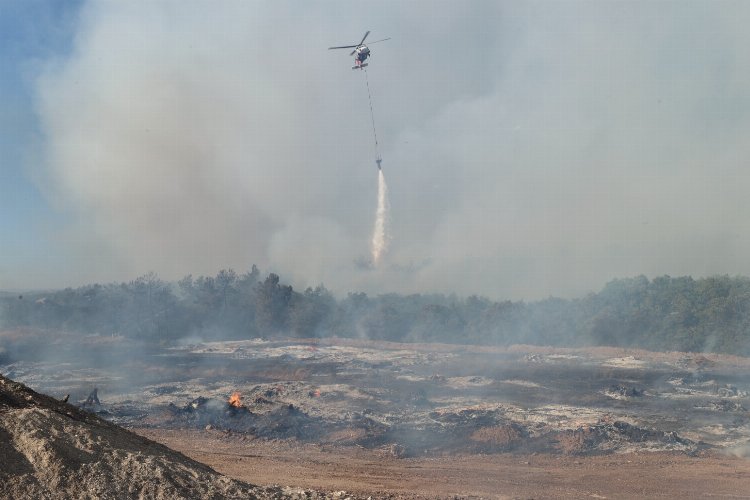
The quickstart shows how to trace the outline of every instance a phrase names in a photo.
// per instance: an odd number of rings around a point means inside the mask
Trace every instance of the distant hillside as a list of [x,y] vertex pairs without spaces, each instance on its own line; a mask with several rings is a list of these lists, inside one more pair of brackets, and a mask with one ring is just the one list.
[[663,276],[650,280],[643,276],[611,281],[599,292],[574,300],[552,298],[535,302],[492,301],[478,296],[463,298],[438,294],[387,294],[371,297],[363,293],[352,293],[338,301],[323,285],[297,292],[273,273],[262,279],[256,266],[241,276],[231,270],[221,270],[215,277],[186,277],[176,283],[163,282],[153,272],[128,283],[96,284],[73,289],[0,298],[0,327],[51,329],[127,337],[164,342],[194,336],[205,338],[245,338],[283,336],[311,337],[320,336],[359,337],[397,341],[425,341],[506,345],[516,343],[564,346],[603,345],[669,350],[750,354],[750,278],[722,276],[699,279]]

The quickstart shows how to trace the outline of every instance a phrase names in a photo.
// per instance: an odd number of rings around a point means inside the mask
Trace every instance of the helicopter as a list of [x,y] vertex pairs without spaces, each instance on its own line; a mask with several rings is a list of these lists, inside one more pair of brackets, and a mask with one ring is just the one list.
[[[369,65],[365,61],[370,55],[370,49],[363,43],[371,31],[367,31],[360,42],[356,45],[343,46],[329,47],[329,50],[334,49],[346,49],[351,48],[355,49],[349,55],[355,55],[355,65],[351,69],[362,69]],[[390,38],[378,40],[374,42],[370,42],[371,44],[389,40]]]

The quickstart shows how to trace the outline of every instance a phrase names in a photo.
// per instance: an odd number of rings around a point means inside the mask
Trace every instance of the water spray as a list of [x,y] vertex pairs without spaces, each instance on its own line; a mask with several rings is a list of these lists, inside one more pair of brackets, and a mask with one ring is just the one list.
[[378,173],[378,191],[377,206],[372,241],[372,261],[374,266],[377,267],[388,249],[390,239],[389,228],[389,215],[390,207],[387,186],[382,169]]
[[379,146],[375,124],[371,93],[366,69],[363,69],[366,77],[366,82],[370,107],[376,159],[376,164],[378,168],[378,186],[377,205],[371,247],[372,260],[373,266],[377,267],[387,251],[390,238],[389,227],[389,217],[390,207],[387,186],[382,169],[382,158],[379,152]]

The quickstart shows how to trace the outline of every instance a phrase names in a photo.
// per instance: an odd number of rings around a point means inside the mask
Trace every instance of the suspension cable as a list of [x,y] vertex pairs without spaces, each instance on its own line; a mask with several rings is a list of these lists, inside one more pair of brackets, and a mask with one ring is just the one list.
[[372,103],[372,99],[369,84],[369,79],[366,68],[363,68],[366,77],[366,81],[371,115],[372,125],[375,145],[376,159],[378,166],[380,166],[381,158],[379,152],[379,146],[378,141],[375,124],[373,107]]

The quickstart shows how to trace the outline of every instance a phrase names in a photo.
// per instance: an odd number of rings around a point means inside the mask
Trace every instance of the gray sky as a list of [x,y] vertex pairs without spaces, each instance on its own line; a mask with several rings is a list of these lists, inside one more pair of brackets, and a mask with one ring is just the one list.
[[[168,280],[230,267],[242,272],[255,263],[300,287],[322,283],[337,292],[436,291],[514,300],[585,294],[616,277],[670,275],[750,274],[749,174],[745,165],[750,143],[750,2],[571,2],[196,2],[85,2],[72,26],[71,50],[39,61],[30,84],[40,134],[26,169],[56,216],[41,227],[50,253],[60,254],[57,265],[35,271],[0,268],[0,276],[13,286],[61,286],[131,279],[152,269]],[[373,39],[392,38],[373,46],[369,72],[384,171],[390,188],[392,247],[380,270],[362,271],[354,262],[368,255],[378,184],[364,74],[352,70],[348,51],[327,51],[328,46],[356,43],[367,29]]]

